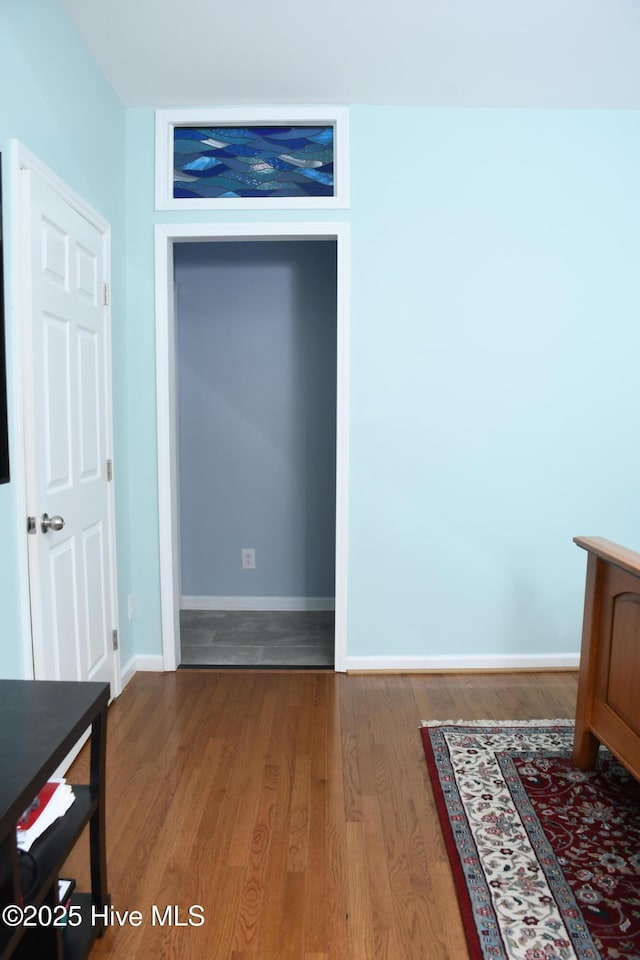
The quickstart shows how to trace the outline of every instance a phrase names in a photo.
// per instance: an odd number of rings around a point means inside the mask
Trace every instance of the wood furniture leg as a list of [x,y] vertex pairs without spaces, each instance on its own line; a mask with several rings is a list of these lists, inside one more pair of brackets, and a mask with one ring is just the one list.
[[597,629],[599,617],[599,579],[601,575],[602,561],[593,554],[589,554],[587,564],[579,679],[577,699],[573,754],[574,764],[581,769],[591,769],[595,764],[600,744],[598,740],[590,730],[590,725],[597,665]]
[[[90,765],[90,779],[91,789],[98,797],[98,807],[90,821],[89,828],[91,884],[93,903],[101,915],[110,904],[107,881],[105,811],[106,750],[107,734],[107,706],[98,715],[92,723]],[[105,927],[100,923],[97,936],[102,937]]]

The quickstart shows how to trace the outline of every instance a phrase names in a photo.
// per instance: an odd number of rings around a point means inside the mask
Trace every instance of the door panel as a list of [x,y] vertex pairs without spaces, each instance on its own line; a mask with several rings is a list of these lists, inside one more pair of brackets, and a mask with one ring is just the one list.
[[84,402],[80,404],[79,447],[79,476],[81,483],[99,479],[100,465],[101,435],[99,400],[91,386],[99,381],[99,342],[95,331],[79,328],[78,336],[79,393]]
[[72,482],[71,441],[70,359],[69,340],[69,323],[65,318],[42,311],[43,372],[56,370],[57,376],[53,378],[47,377],[42,385],[43,417],[43,437],[47,468],[47,492],[52,493],[69,488]]
[[84,607],[86,615],[84,634],[86,641],[86,661],[89,666],[89,675],[94,676],[101,668],[109,656],[110,622],[108,618],[103,578],[103,560],[105,549],[102,523],[97,523],[82,532],[82,580],[85,590]]
[[[34,172],[22,171],[28,182],[30,218],[29,249],[31,267],[30,354],[28,393],[27,465],[29,513],[36,517],[36,534],[28,536],[35,678],[108,680],[116,693],[112,630],[116,626],[113,600],[114,570],[110,494],[106,472],[110,386],[108,382],[108,312],[101,300],[106,268],[105,235],[67,202],[63,196]],[[39,521],[44,513],[64,518],[64,527],[43,532]]]
[[47,643],[49,655],[47,659],[48,679],[74,680],[83,679],[78,674],[78,655],[79,643],[77,618],[78,596],[75,550],[75,544],[68,540],[63,543],[55,546],[49,551],[50,591],[50,600],[51,643]]

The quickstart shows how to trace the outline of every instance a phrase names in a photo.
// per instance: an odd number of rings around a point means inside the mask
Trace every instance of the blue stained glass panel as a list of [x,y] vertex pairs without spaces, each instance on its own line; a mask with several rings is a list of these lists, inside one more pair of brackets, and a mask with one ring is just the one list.
[[177,199],[262,197],[291,198],[335,197],[334,170],[334,126],[330,124],[316,126],[304,125],[277,126],[273,125],[205,127],[174,126],[174,158],[173,197]]

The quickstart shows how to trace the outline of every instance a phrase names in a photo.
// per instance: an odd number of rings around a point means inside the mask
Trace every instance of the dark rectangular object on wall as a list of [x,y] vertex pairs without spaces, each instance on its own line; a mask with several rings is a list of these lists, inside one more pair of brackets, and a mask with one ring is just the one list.
[[8,483],[10,478],[9,459],[8,427],[7,404],[6,371],[5,325],[4,320],[4,262],[2,232],[2,168],[0,155],[0,483]]

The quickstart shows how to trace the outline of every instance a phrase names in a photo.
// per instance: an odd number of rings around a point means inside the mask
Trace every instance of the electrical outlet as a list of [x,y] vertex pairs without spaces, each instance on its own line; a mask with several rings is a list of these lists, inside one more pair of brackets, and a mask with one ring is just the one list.
[[135,610],[134,595],[130,594],[128,597],[127,608],[128,616],[128,620],[131,621],[134,619],[135,614]]
[[242,548],[241,552],[242,562],[242,569],[248,570],[256,568],[255,548]]

